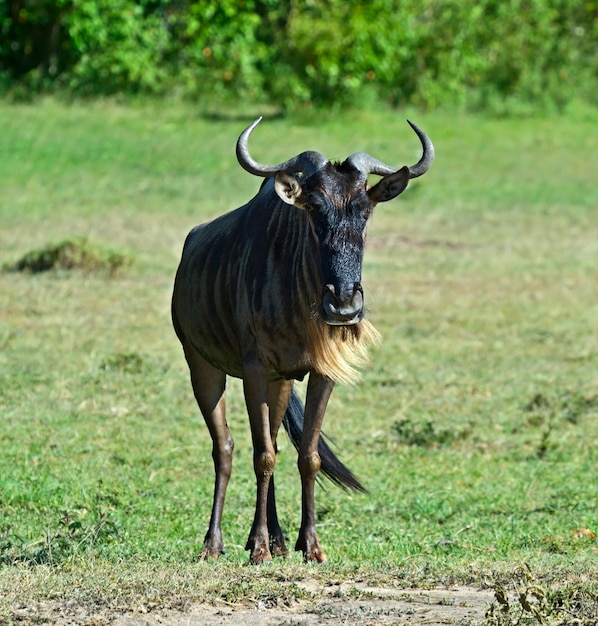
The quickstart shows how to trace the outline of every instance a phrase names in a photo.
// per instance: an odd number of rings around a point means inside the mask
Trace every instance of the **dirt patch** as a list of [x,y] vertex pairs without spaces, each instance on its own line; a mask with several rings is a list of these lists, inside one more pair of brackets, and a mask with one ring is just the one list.
[[[493,592],[466,587],[425,590],[401,590],[346,584],[317,589],[318,598],[312,601],[306,600],[299,601],[288,607],[268,607],[262,604],[233,606],[225,605],[214,606],[190,603],[178,610],[161,610],[154,613],[140,614],[125,614],[107,622],[120,626],[230,626],[242,624],[248,626],[308,626],[326,624],[366,625],[371,624],[423,624],[430,626],[457,624],[462,626],[479,624],[494,596]],[[307,591],[315,591],[315,583],[303,583]],[[101,621],[88,621],[89,624],[100,625]]]

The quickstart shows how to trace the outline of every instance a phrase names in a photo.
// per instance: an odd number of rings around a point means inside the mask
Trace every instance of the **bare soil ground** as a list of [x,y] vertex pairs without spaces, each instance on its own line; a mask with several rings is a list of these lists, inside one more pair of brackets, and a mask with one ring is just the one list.
[[262,603],[234,605],[210,605],[181,601],[178,607],[166,609],[147,606],[129,610],[48,602],[16,612],[12,616],[14,624],[34,623],[61,626],[104,626],[110,624],[117,626],[235,626],[240,624],[251,626],[304,626],[334,624],[359,625],[385,624],[437,626],[455,624],[462,626],[480,624],[489,605],[494,599],[493,592],[469,587],[456,587],[421,590],[391,589],[350,584],[335,585],[323,589],[314,583],[303,583],[305,590],[317,592],[317,599],[298,601],[289,606],[266,606]]

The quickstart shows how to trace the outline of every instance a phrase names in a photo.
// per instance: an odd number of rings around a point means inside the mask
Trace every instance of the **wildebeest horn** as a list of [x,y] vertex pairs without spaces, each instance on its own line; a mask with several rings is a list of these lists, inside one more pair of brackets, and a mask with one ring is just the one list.
[[[409,167],[409,178],[412,179],[420,176],[426,173],[432,165],[435,153],[433,144],[427,135],[411,121],[406,120],[418,136],[421,142],[423,149],[423,153],[421,159],[414,165]],[[365,174],[373,174],[382,176],[386,176],[394,173],[399,169],[390,166],[378,160],[366,153],[355,153],[348,157],[347,161]]]
[[250,173],[262,177],[270,177],[281,171],[290,173],[301,172],[307,177],[323,167],[329,161],[326,157],[320,153],[313,151],[306,151],[284,162],[274,165],[264,165],[257,162],[250,155],[247,147],[249,136],[262,119],[261,115],[242,132],[237,141],[236,152],[237,158],[241,166]]

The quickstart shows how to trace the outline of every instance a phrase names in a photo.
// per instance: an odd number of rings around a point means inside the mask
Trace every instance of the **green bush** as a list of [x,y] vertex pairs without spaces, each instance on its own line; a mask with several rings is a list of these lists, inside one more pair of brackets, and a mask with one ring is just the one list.
[[244,2],[195,0],[15,0],[0,4],[0,86],[5,92],[63,90],[74,95],[134,93],[182,96],[199,101],[268,103],[286,109],[309,106],[361,106],[378,102],[425,107],[451,106],[507,112],[529,108],[562,109],[571,99],[595,100],[598,60],[595,51],[598,34],[598,0],[373,0],[367,4],[352,0],[292,0],[283,4],[277,0],[248,0]]
[[65,77],[65,85],[74,92],[86,94],[129,92],[159,93],[168,75],[162,60],[163,51],[167,48],[169,37],[164,22],[153,12],[145,13],[142,5],[128,0],[70,0],[70,10],[63,20],[76,60]]

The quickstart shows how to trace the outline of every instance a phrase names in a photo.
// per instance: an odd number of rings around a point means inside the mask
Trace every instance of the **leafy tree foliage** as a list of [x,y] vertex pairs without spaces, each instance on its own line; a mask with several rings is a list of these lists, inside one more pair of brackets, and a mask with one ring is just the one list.
[[131,93],[176,95],[197,100],[267,102],[286,109],[308,106],[360,106],[382,101],[395,105],[413,104],[424,107],[452,106],[508,112],[521,107],[561,108],[573,98],[595,99],[598,70],[598,0],[375,0],[365,3],[354,0],[219,0],[0,0],[0,91],[26,94],[59,89],[75,95]]

